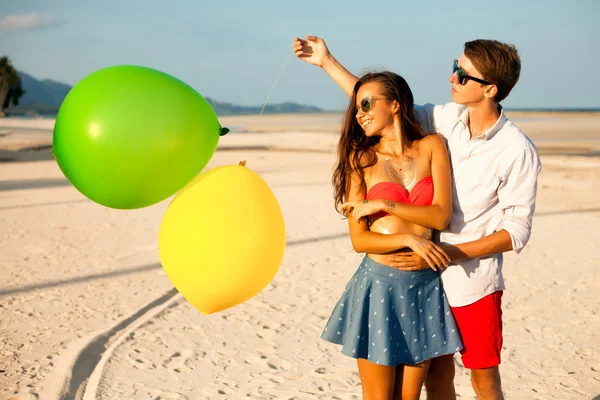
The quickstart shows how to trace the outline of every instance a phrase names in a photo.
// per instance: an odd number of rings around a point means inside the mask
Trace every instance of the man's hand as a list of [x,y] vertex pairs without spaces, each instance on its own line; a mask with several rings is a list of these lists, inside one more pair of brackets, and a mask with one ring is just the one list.
[[[506,252],[512,250],[512,243],[510,234],[504,229],[474,241],[453,245],[445,243],[438,246],[446,254],[448,263],[461,261],[461,260],[485,257]],[[387,259],[390,263],[390,267],[408,271],[419,270],[427,268],[429,264],[421,257],[413,252],[403,252],[397,254],[389,255]]]
[[404,252],[388,256],[388,260],[390,261],[390,267],[398,269],[404,271],[415,271],[422,270],[426,269],[430,267],[426,260],[421,257],[414,252]]
[[306,41],[297,37],[294,41],[294,51],[297,57],[310,64],[323,68],[325,63],[331,55],[323,39],[315,36],[306,36]]

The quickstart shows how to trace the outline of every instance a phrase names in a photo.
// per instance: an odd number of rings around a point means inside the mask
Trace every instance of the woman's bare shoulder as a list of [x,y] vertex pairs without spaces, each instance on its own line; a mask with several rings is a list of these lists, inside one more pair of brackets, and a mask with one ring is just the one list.
[[430,133],[422,138],[420,141],[420,146],[424,146],[424,149],[428,149],[432,151],[437,147],[441,147],[446,148],[446,143],[444,138],[441,134],[435,133]]

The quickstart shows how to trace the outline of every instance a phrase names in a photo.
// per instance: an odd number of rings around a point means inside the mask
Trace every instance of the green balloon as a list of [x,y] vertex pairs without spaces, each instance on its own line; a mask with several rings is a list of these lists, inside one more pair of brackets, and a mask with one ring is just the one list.
[[63,102],[56,118],[53,135],[53,153],[61,170],[74,187],[91,200],[104,206],[119,209],[133,209],[145,207],[159,202],[176,193],[202,171],[215,152],[220,136],[227,128],[221,128],[216,115],[209,103],[196,91],[185,83],[165,73],[147,67],[122,65],[105,68],[90,74],[73,87]]

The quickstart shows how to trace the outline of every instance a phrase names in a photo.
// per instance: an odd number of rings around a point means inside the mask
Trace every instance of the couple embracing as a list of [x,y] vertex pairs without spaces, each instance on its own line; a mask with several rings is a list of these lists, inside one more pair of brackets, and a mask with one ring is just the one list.
[[387,71],[354,76],[334,58],[321,38],[310,36],[293,41],[297,57],[324,70],[350,97],[338,146],[338,157],[333,179],[335,207],[347,217],[354,251],[366,254],[334,308],[322,334],[322,339],[342,345],[342,353],[357,360],[364,399],[418,399],[424,383],[430,400],[454,399],[454,353],[461,352],[463,365],[470,370],[472,385],[479,399],[503,399],[499,370],[502,341],[502,252],[520,252],[530,237],[539,172],[541,165],[535,146],[505,115],[500,102],[506,98],[519,79],[520,59],[514,46],[491,40],[476,40],[465,43],[464,54],[454,62],[450,82],[453,102],[443,105],[415,105],[410,87],[401,76]]

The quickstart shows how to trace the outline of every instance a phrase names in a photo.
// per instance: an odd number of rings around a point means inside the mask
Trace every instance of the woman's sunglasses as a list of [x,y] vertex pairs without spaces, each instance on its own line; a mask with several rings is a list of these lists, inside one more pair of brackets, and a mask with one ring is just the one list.
[[470,79],[476,82],[486,85],[491,85],[491,83],[479,78],[474,77],[466,74],[464,70],[460,67],[458,65],[458,61],[454,59],[453,70],[453,74],[457,72],[458,79],[458,83],[461,85],[465,85],[469,79]]
[[370,96],[363,98],[360,103],[360,106],[355,106],[354,110],[356,115],[358,113],[359,109],[364,113],[366,113],[372,110],[375,104],[375,100],[388,100],[387,98],[378,96]]

